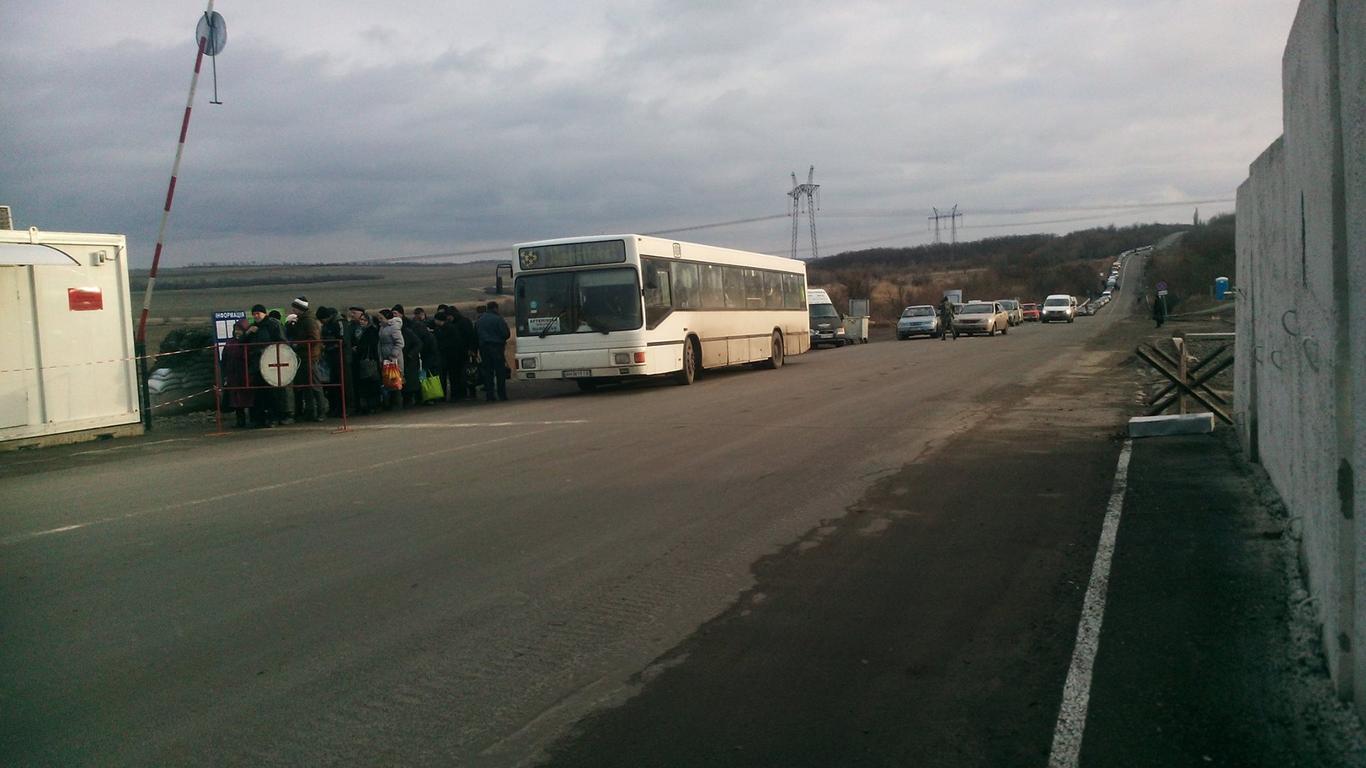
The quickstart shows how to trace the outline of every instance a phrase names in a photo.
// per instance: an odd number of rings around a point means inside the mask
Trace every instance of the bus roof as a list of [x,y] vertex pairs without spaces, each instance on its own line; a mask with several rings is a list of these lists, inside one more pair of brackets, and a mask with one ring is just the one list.
[[806,273],[805,262],[784,257],[723,247],[637,234],[601,234],[558,238],[520,243],[514,245],[514,253],[523,248],[550,245],[617,240],[636,242],[636,251],[658,250],[645,255],[668,257],[673,255],[673,246],[677,244],[682,252],[681,257],[686,260],[701,260],[769,268],[792,272]]

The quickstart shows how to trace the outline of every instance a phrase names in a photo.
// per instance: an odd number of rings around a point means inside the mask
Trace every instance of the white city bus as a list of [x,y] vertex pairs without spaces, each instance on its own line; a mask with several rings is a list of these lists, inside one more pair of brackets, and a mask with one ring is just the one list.
[[780,367],[786,357],[809,350],[805,263],[785,258],[630,234],[556,239],[516,245],[514,288],[516,312],[516,375],[520,380],[573,379],[585,391],[604,381],[671,373],[680,384],[691,384],[699,370],[749,363]]

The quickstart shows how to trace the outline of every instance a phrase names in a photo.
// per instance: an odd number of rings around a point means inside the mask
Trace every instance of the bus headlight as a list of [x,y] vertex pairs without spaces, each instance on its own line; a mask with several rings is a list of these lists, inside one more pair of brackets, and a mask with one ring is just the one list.
[[519,361],[519,368],[522,370],[534,370],[537,366],[536,358],[532,357],[522,358]]
[[614,364],[619,366],[624,365],[629,365],[631,362],[631,354],[627,352],[618,352],[614,354]]

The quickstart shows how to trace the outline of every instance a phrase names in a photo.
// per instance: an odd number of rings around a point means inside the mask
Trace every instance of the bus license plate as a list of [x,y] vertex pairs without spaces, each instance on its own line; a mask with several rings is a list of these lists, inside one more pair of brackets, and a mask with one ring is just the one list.
[[587,369],[566,369],[563,374],[563,378],[572,378],[589,377],[591,374],[591,370]]

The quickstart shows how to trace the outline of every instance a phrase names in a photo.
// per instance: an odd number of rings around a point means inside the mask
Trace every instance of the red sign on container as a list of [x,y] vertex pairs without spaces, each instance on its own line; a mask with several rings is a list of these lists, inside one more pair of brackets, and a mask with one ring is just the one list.
[[102,310],[103,306],[102,297],[102,290],[98,287],[86,287],[82,288],[68,288],[69,311],[79,311]]

